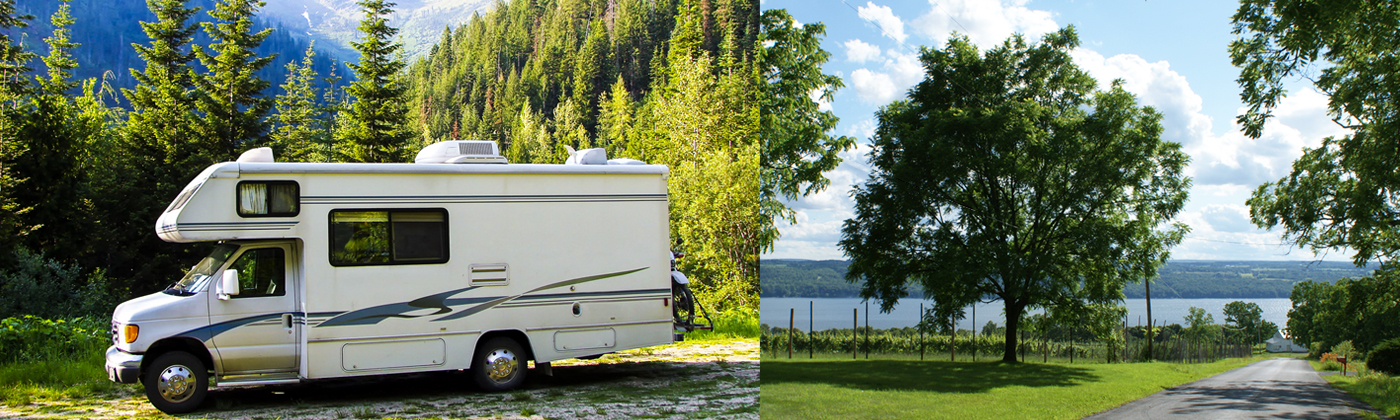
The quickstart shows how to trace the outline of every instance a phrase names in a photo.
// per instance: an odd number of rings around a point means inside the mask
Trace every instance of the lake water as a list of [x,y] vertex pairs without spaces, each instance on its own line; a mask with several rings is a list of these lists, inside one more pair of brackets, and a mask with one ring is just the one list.
[[[858,309],[860,326],[864,326],[866,321],[866,307],[860,298],[778,298],[766,297],[761,300],[761,322],[770,326],[787,328],[789,321],[789,311],[795,308],[794,323],[797,328],[807,329],[810,319],[815,330],[852,327],[852,308]],[[1287,314],[1291,307],[1290,299],[1154,299],[1152,311],[1159,324],[1183,324],[1190,307],[1202,308],[1212,315],[1216,324],[1224,324],[1225,318],[1222,312],[1227,303],[1237,301],[1253,302],[1260,306],[1263,318],[1284,328],[1287,322]],[[878,301],[870,301],[869,324],[872,328],[912,327],[917,324],[919,316],[919,304],[929,302],[911,298],[907,298],[900,301],[890,313],[880,313]],[[999,326],[1004,326],[1003,303],[999,301],[989,304],[975,304],[975,325],[973,317],[973,309],[969,308],[968,317],[960,322],[958,328],[963,329],[978,330],[989,321],[994,321]],[[1126,299],[1124,303],[1129,311],[1127,322],[1129,326],[1146,324],[1146,299]],[[809,301],[813,308],[813,314],[809,316]]]

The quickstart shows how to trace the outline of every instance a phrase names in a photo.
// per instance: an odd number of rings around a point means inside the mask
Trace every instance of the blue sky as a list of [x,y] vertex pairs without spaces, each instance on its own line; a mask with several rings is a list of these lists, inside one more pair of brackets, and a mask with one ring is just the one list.
[[1302,79],[1289,82],[1289,96],[1281,103],[1260,139],[1245,138],[1234,121],[1241,108],[1236,68],[1229,63],[1228,44],[1232,39],[1230,19],[1238,3],[1227,1],[1123,1],[930,0],[922,1],[761,0],[762,8],[786,8],[800,24],[819,22],[827,25],[822,47],[833,55],[823,72],[842,77],[846,87],[838,91],[829,107],[841,120],[834,133],[854,136],[860,146],[843,154],[844,164],[826,175],[833,181],[827,191],[787,204],[798,211],[798,223],[778,225],[783,236],[764,258],[845,259],[836,244],[842,221],[852,216],[851,188],[868,178],[867,154],[878,108],[901,97],[923,77],[917,54],[920,46],[942,47],[952,30],[967,35],[984,50],[1019,32],[1036,41],[1043,34],[1072,24],[1080,35],[1081,47],[1073,53],[1076,63],[1096,78],[1102,87],[1115,79],[1124,79],[1126,89],[1163,114],[1164,139],[1181,143],[1193,160],[1187,172],[1195,179],[1188,204],[1176,219],[1192,227],[1189,238],[1171,252],[1174,259],[1227,260],[1349,260],[1352,254],[1348,249],[1319,254],[1283,245],[1278,231],[1264,231],[1249,222],[1246,200],[1259,184],[1284,177],[1304,147],[1316,147],[1324,137],[1347,134],[1326,115],[1326,99]]

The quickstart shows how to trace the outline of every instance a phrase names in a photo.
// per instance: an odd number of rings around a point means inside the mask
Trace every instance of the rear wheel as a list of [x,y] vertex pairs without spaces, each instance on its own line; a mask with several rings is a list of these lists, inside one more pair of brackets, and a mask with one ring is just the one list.
[[509,391],[519,387],[524,383],[526,376],[525,368],[526,363],[521,345],[509,337],[495,337],[479,345],[472,365],[473,377],[482,390],[489,392]]
[[187,352],[173,351],[159,355],[150,365],[142,377],[148,399],[160,411],[171,414],[191,412],[198,408],[205,398],[208,386],[208,374],[206,368],[200,360]]
[[672,298],[673,302],[673,321],[675,325],[688,331],[692,330],[694,325],[695,311],[694,297],[687,285],[673,282],[673,294]]

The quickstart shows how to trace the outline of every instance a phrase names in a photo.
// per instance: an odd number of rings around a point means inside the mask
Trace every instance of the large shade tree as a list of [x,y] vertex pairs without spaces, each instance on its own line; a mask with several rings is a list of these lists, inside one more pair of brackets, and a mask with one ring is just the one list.
[[957,317],[966,306],[977,301],[1003,301],[1007,323],[1003,361],[1014,362],[1020,321],[1026,309],[1118,304],[1125,284],[1151,278],[1189,228],[1171,221],[1185,203],[1190,181],[1182,172],[1189,161],[1179,144],[1161,140],[1160,113],[1137,105],[1135,97],[1114,83],[1108,91],[1098,90],[1096,81],[1073,64],[1069,52],[1080,43],[1072,26],[1047,35],[1034,46],[1018,35],[983,53],[965,37],[953,37],[943,49],[922,49],[921,58],[926,77],[904,98],[882,108],[870,160],[872,172],[868,181],[854,189],[855,216],[845,222],[840,246],[851,259],[848,281],[863,279],[862,298],[877,299],[886,312],[907,295],[910,284],[921,287],[941,317]]

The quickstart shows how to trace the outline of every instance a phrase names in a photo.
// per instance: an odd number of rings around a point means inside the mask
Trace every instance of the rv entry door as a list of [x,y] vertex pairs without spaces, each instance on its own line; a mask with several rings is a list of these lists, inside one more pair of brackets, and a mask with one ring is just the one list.
[[[213,282],[217,293],[211,294],[209,309],[212,340],[223,369],[222,375],[265,374],[296,371],[298,367],[298,339],[301,332],[297,322],[296,290],[295,247],[289,242],[244,244],[232,261],[218,273],[220,281]],[[222,277],[237,275],[237,290],[222,290]]]

